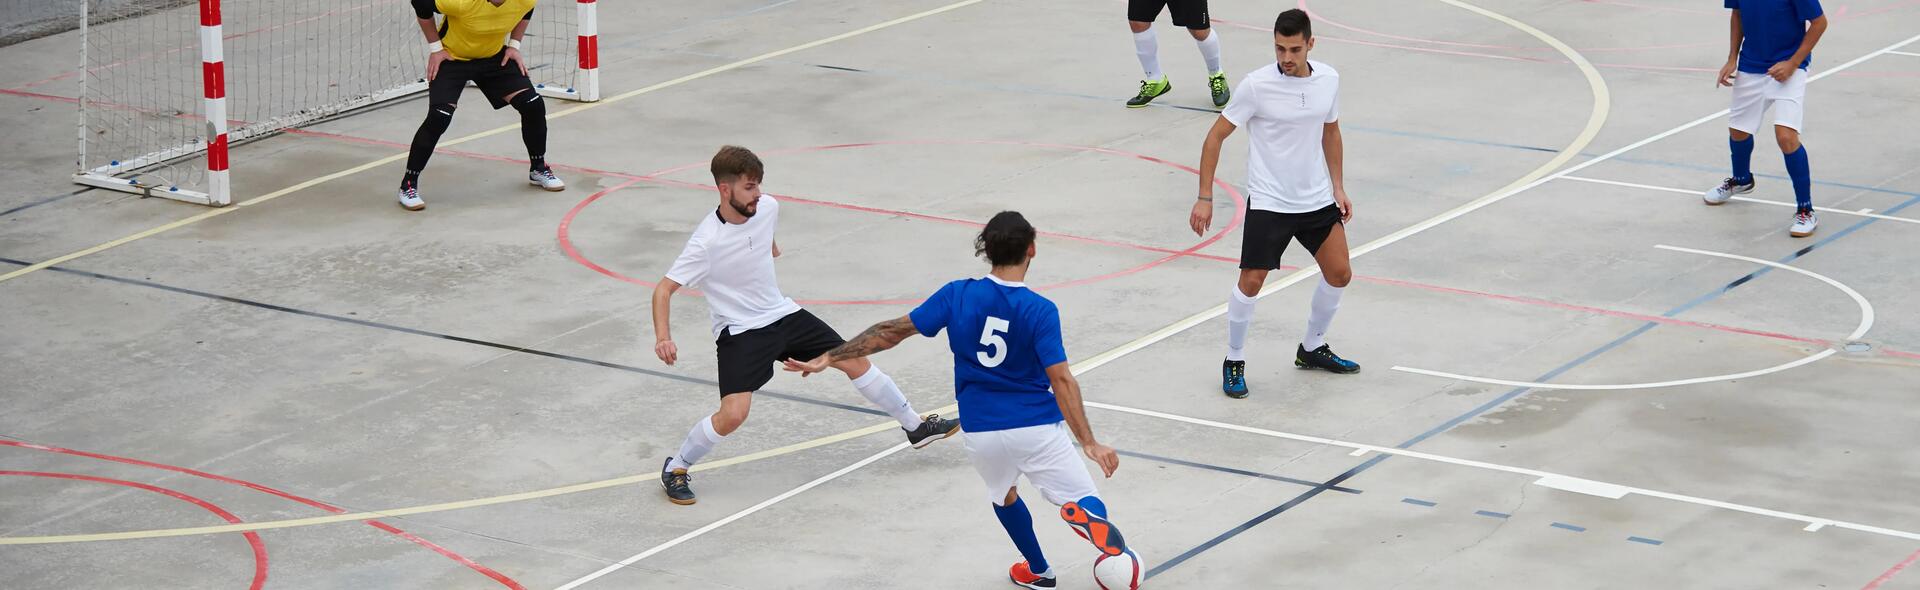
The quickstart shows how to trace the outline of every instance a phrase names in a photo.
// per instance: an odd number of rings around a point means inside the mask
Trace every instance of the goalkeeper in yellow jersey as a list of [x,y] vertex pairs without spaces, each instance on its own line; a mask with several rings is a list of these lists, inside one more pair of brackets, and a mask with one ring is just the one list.
[[[415,211],[426,208],[418,189],[418,179],[439,140],[449,126],[465,85],[470,81],[477,85],[494,109],[511,106],[521,114],[522,136],[530,159],[529,183],[549,191],[560,191],[566,187],[545,162],[547,135],[545,102],[535,90],[519,48],[537,0],[411,0],[430,51],[426,66],[429,83],[428,113],[412,142],[405,173],[398,192],[400,206]],[[444,22],[436,23],[434,13],[445,15]]]

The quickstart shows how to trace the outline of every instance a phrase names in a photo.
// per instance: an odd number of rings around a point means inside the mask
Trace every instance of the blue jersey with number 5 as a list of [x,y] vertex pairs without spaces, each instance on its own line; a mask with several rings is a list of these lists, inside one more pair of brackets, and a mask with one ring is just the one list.
[[931,338],[945,329],[955,363],[954,380],[961,419],[969,432],[986,432],[1061,422],[1063,418],[1051,390],[1046,368],[1067,361],[1062,341],[1057,307],[1021,283],[1007,283],[990,276],[983,278],[951,281],[909,314],[918,332]]

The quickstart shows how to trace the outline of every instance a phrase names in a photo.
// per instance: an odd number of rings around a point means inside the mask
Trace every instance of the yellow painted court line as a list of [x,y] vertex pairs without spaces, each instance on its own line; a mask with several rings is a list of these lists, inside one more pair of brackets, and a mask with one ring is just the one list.
[[[53,266],[236,211],[243,207],[264,203],[326,182],[353,175],[405,159],[408,153],[398,153],[361,165],[315,178],[238,203],[235,207],[215,209],[25,267],[0,275],[0,283]],[[549,114],[548,120],[556,119],[765,61],[968,6],[985,0],[964,0],[954,3],[810,42],[744,59],[619,94],[594,103],[587,103]],[[518,129],[522,126],[518,122],[442,142],[436,147],[448,147]]]
[[[0,545],[19,545],[124,540],[266,530],[357,521],[493,505],[589,491],[653,480],[658,475],[651,473],[522,493],[388,510],[286,520],[216,526],[35,537],[0,537]],[[1548,42],[1583,70],[1596,100],[1586,128],[1556,157],[1506,187],[1423,222],[1356,248],[1355,257],[1523,191],[1587,147],[1605,120],[1609,102],[1607,89],[1596,68],[1570,47],[1539,30],[1455,0],[1437,0],[1500,19]],[[696,472],[766,459],[815,448],[898,428],[892,421],[756,453],[698,464],[691,471]],[[1072,365],[1074,375],[1079,375],[1224,313],[1224,304]],[[1262,291],[1262,296],[1296,283],[1318,271],[1299,271]],[[894,24],[982,1],[970,0],[890,22]],[[784,50],[748,60],[741,65],[790,53]],[[957,408],[951,405],[933,411],[945,414]]]

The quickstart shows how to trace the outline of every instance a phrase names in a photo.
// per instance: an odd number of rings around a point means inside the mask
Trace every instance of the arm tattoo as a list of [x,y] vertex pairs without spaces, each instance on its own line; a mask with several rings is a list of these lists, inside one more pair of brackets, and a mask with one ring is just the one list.
[[827,352],[834,360],[847,360],[863,357],[892,348],[917,331],[909,317],[902,317],[875,324],[853,339]]

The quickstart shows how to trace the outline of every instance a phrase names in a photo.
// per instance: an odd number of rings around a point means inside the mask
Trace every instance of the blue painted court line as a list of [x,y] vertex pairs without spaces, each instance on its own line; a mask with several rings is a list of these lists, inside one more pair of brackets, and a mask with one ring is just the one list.
[[1656,546],[1662,545],[1663,541],[1655,539],[1646,538],[1635,536],[1631,536],[1626,539],[1631,542],[1643,543],[1644,544]]
[[[1217,545],[1317,496],[1323,489],[1315,487],[1272,509],[1152,568],[1145,577],[1152,578]],[[1520,387],[1399,444],[1397,448],[1406,449],[1463,423],[1529,392],[1530,388]],[[1659,324],[1648,322],[1634,330],[1604,345],[1550,371],[1531,381],[1546,382],[1649,331]],[[1771,271],[1773,267],[1764,267],[1728,283],[1724,286],[1666,312],[1662,317],[1671,317],[1721,296],[1735,288]],[[1865,218],[1777,261],[1787,264],[1881,220],[1875,218]],[[1340,484],[1388,459],[1391,455],[1378,455],[1329,480],[1328,485]],[[1886,210],[1884,214],[1893,214],[1920,203],[1920,194]]]
[[1585,527],[1558,522],[1554,522],[1549,526],[1556,528],[1567,530],[1574,532],[1583,532],[1587,530]]
[[1401,500],[1404,503],[1427,507],[1433,507],[1437,505],[1437,503],[1408,497]]
[[1477,510],[1475,513],[1476,515],[1502,519],[1506,519],[1511,517],[1511,514],[1484,510]]

